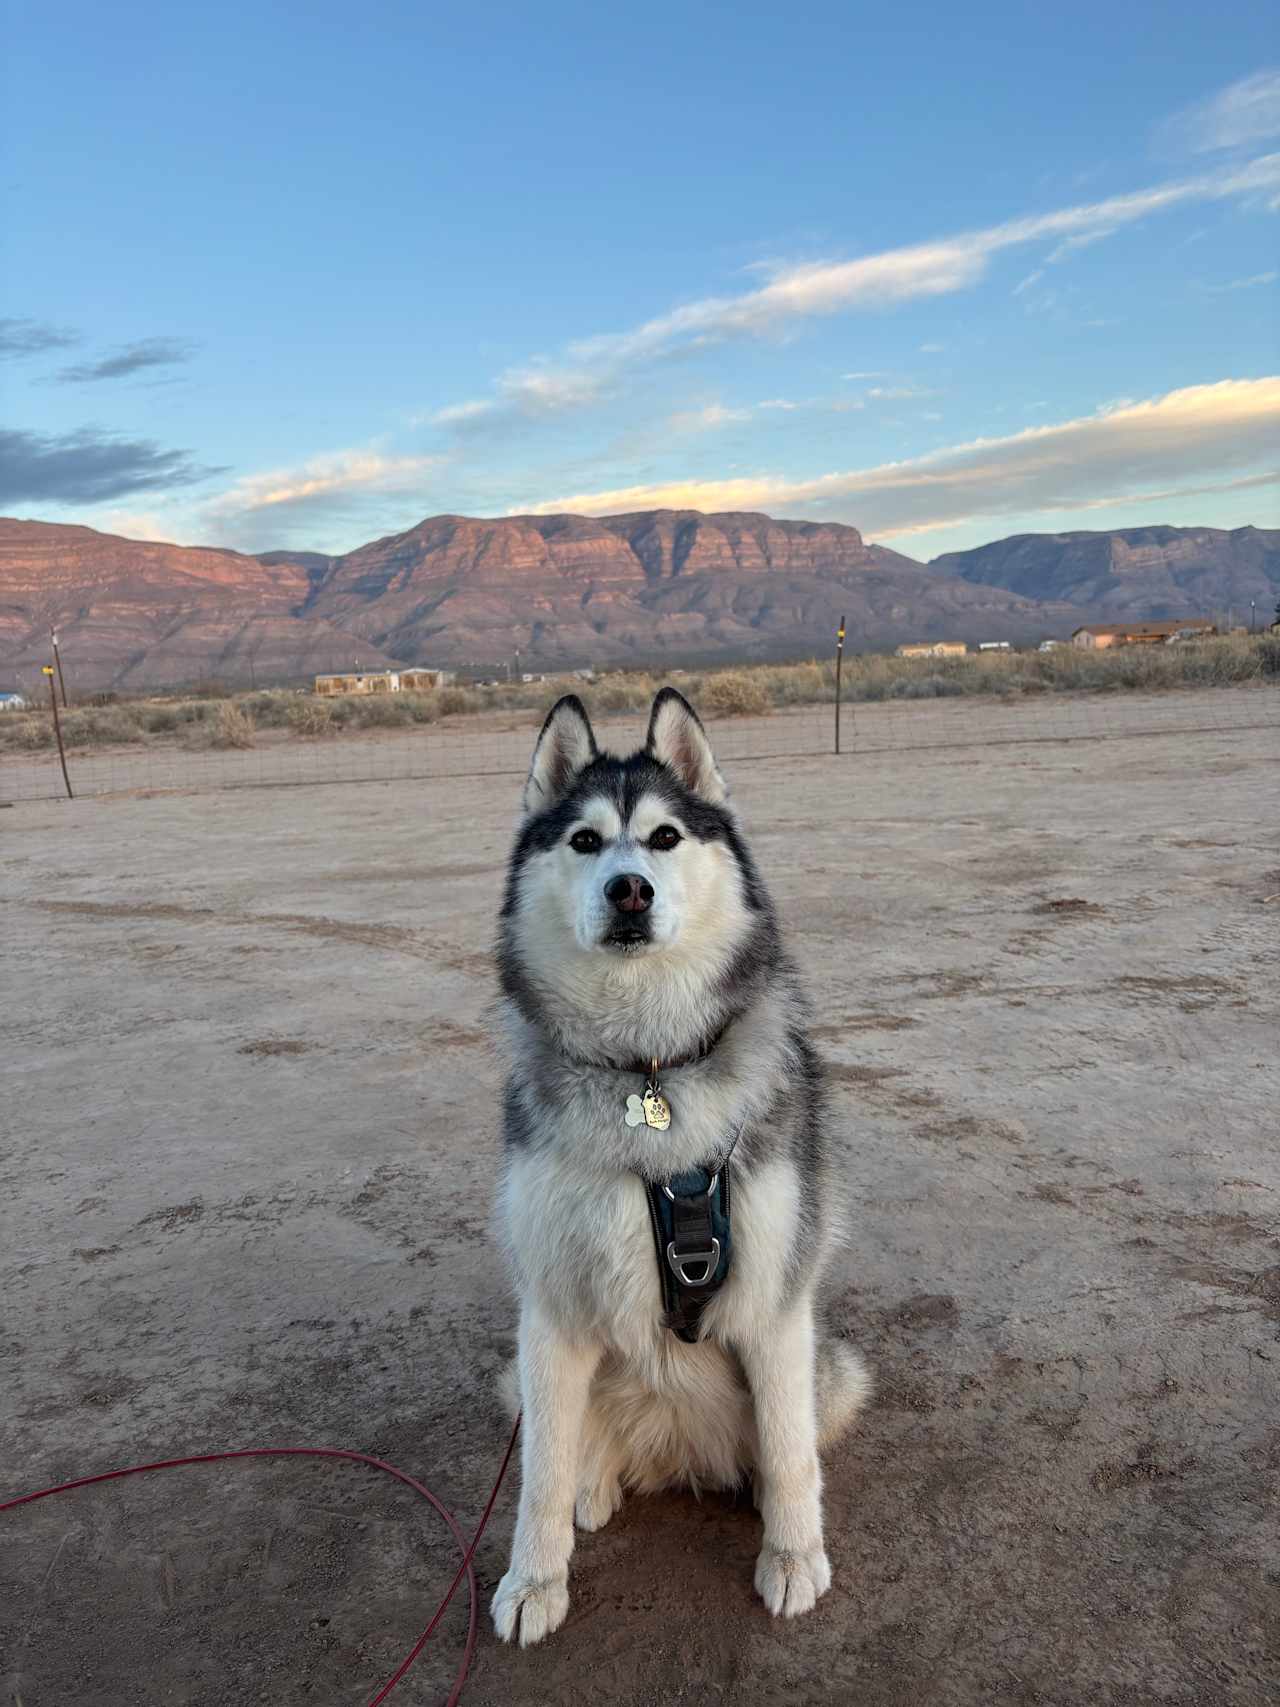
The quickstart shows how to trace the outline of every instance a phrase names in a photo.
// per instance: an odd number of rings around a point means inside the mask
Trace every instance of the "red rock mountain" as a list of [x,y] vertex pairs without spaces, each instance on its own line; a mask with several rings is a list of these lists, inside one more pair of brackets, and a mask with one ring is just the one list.
[[78,687],[145,688],[216,678],[237,684],[301,680],[318,671],[416,661],[496,671],[519,651],[524,667],[722,662],[829,652],[838,618],[847,614],[851,647],[876,650],[908,638],[1029,639],[1067,631],[1082,617],[1079,608],[1027,598],[1020,588],[996,588],[866,543],[855,527],[775,519],[759,514],[658,511],[599,518],[564,515],[479,519],[441,515],[341,556],[273,551],[259,556],[120,539],[82,527],[0,519],[0,685],[28,685],[48,653],[48,626],[58,624],[64,659]]
[[843,525],[774,520],[764,515],[658,511],[594,519],[573,515],[521,516],[495,521],[443,515],[359,549],[318,572],[304,610],[359,634],[400,657],[492,668],[519,653],[531,666],[726,661],[828,651],[839,615],[848,614],[854,644],[874,648],[914,635],[1028,639],[1053,621],[1053,614],[1019,596],[971,586],[884,548],[866,545],[857,529]]
[[379,650],[321,620],[297,615],[311,588],[306,567],[288,560],[269,564],[236,552],[122,539],[84,527],[0,518],[0,684],[39,688],[39,668],[49,657],[49,626],[56,623],[63,660],[77,689],[141,689],[215,679],[240,684],[295,679],[316,670],[349,667],[355,649],[362,664],[373,667],[390,661]]

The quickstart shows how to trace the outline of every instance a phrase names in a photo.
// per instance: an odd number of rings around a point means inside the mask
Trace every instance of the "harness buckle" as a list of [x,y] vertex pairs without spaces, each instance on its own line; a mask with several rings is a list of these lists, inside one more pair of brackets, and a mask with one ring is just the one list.
[[[668,1243],[666,1252],[667,1262],[682,1286],[689,1287],[704,1286],[712,1280],[718,1267],[721,1249],[719,1239],[711,1235],[710,1249],[693,1251],[678,1251],[674,1240]],[[686,1271],[686,1264],[703,1264],[701,1274],[691,1275]]]
[[[710,1183],[707,1188],[705,1195],[709,1199],[715,1191],[720,1177],[719,1170],[711,1176]],[[670,1183],[663,1182],[661,1188],[668,1199],[674,1203],[677,1199],[669,1184]]]

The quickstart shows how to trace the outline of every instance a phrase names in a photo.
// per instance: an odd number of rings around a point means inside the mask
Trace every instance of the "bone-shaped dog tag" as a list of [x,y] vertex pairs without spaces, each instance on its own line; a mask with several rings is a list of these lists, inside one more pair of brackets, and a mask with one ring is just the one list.
[[626,1105],[625,1122],[629,1127],[634,1127],[646,1122],[646,1117],[644,1105],[640,1096],[632,1094],[627,1097]]

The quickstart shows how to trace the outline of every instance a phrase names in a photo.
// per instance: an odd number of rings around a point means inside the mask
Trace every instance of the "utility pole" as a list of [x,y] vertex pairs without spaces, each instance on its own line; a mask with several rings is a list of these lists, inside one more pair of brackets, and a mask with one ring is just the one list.
[[68,773],[58,710],[57,696],[54,686],[54,670],[52,666],[42,666],[42,673],[48,681],[51,706],[61,766],[68,798],[74,798]]
[[68,704],[57,633],[56,628],[51,625],[50,632],[54,661],[56,666],[58,682],[61,694],[63,708],[66,709]]
[[835,741],[834,748],[836,756],[840,754],[840,727],[841,705],[842,661],[846,632],[846,619],[842,614],[837,633],[835,704]]

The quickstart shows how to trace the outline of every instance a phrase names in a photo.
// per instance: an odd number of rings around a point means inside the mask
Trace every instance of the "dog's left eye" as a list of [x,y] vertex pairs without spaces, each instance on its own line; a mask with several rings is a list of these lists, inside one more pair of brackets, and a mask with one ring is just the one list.
[[660,825],[651,835],[649,839],[649,845],[651,849],[665,851],[674,848],[682,839],[680,832],[673,825]]
[[570,839],[570,845],[575,852],[582,854],[592,854],[598,852],[602,844],[602,840],[598,832],[592,829],[580,829],[574,833]]

